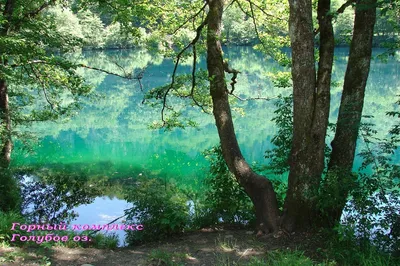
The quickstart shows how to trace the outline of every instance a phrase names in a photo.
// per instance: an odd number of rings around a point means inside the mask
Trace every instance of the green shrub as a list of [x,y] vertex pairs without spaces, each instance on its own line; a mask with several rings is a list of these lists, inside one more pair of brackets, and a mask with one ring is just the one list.
[[102,234],[98,233],[92,237],[90,238],[92,239],[91,241],[94,245],[96,248],[103,249],[114,249],[118,247],[118,242],[119,240],[118,235],[114,234]]
[[0,211],[8,212],[9,211],[20,211],[21,200],[20,191],[17,180],[13,176],[11,172],[0,168]]
[[132,202],[134,206],[127,213],[127,223],[136,224],[143,224],[144,228],[142,231],[128,231],[127,241],[130,245],[146,241],[156,240],[165,238],[169,236],[179,234],[189,227],[191,219],[189,212],[189,199],[174,183],[166,183],[159,179],[154,178],[148,179],[144,178],[140,178],[134,186],[128,189],[126,199],[128,202]]
[[363,266],[370,265],[378,266],[389,265],[399,265],[400,261],[389,254],[380,250],[367,239],[361,239],[356,236],[354,227],[338,225],[333,232],[329,232],[327,239],[329,239],[329,246],[323,254],[328,258],[335,260],[340,265],[356,266],[357,265]]
[[220,223],[231,224],[238,224],[245,225],[251,223],[255,218],[252,202],[235,178],[230,172],[226,164],[222,155],[222,151],[220,145],[204,152],[205,157],[210,161],[210,168],[209,173],[204,182],[206,188],[202,218],[203,220],[203,226]]
[[275,124],[278,130],[277,134],[272,138],[271,143],[274,145],[272,149],[266,150],[265,157],[268,161],[268,163],[264,170],[275,175],[283,175],[288,173],[290,168],[288,159],[289,159],[292,144],[293,130],[293,96],[291,95],[286,97],[279,95],[275,103],[276,109],[274,112],[275,116],[272,120]]
[[25,220],[19,213],[15,212],[4,212],[0,211],[0,243],[11,244],[10,239],[11,241],[12,235],[13,234],[23,234],[24,232],[25,231],[17,230],[11,230],[13,222],[14,223],[18,223],[23,224],[26,222]]

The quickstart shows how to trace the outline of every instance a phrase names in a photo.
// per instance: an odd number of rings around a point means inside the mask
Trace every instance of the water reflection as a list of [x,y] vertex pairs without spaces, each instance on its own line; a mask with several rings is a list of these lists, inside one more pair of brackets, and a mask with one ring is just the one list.
[[[34,148],[34,154],[17,149],[12,162],[17,166],[32,166],[36,168],[61,169],[66,173],[82,173],[82,169],[92,179],[132,179],[141,174],[175,180],[179,184],[195,187],[204,179],[207,162],[200,153],[218,143],[218,137],[212,116],[204,114],[195,108],[189,107],[187,112],[199,125],[199,129],[174,130],[170,132],[148,129],[148,125],[160,119],[160,110],[146,105],[142,104],[143,93],[136,81],[129,81],[113,76],[86,70],[80,70],[89,83],[95,85],[95,91],[104,96],[93,102],[86,102],[81,112],[64,123],[39,123],[29,129],[42,139]],[[274,117],[274,106],[273,101],[234,102],[234,107],[241,107],[245,115],[238,112],[233,113],[239,143],[246,158],[251,162],[265,163],[264,154],[265,150],[271,148],[271,138],[278,131],[271,119]],[[146,68],[143,81],[144,93],[155,87],[163,85],[170,81],[173,64],[172,60],[168,60],[144,51],[125,50],[121,51],[87,52],[75,55],[75,60],[85,64],[115,72],[121,71],[114,61],[124,68],[138,72]],[[372,62],[366,93],[364,115],[375,115],[376,129],[383,136],[395,122],[386,116],[386,112],[391,109],[400,88],[400,58],[391,58],[386,64],[376,60]],[[267,74],[281,68],[271,60],[266,60],[262,54],[247,47],[228,47],[225,51],[232,67],[241,71],[236,88],[236,93],[242,97],[256,97],[260,95],[267,97],[274,97],[280,94],[290,94],[290,89],[275,88]],[[92,224],[109,222],[115,216],[122,215],[128,203],[124,200],[98,197],[103,191],[99,195],[91,194],[90,199],[93,203],[77,207],[75,205],[68,207],[80,214],[75,223]],[[334,67],[333,80],[338,86],[332,86],[332,100],[330,122],[335,122],[337,116],[347,59],[348,49],[335,49],[336,58]],[[191,69],[189,60],[179,68],[179,73],[189,73]],[[203,57],[198,64],[199,68],[206,69],[205,60]],[[376,49],[373,54],[378,55],[382,50]],[[356,161],[355,168],[361,161]],[[396,161],[400,156],[396,153]]]
[[[111,176],[116,172],[147,171],[162,175],[190,185],[203,178],[203,169],[207,164],[200,153],[218,142],[217,133],[212,116],[203,113],[190,106],[187,113],[199,124],[199,129],[177,129],[170,132],[148,129],[149,124],[160,119],[160,110],[142,104],[143,95],[136,81],[129,81],[102,73],[94,73],[89,70],[80,70],[87,79],[103,97],[93,102],[86,102],[81,112],[65,123],[37,123],[31,130],[43,140],[34,148],[34,155],[16,151],[13,162],[18,165],[37,165],[78,164],[99,165],[99,162],[110,162],[113,166],[106,175]],[[273,101],[235,102],[234,107],[241,107],[245,115],[234,111],[235,125],[239,142],[246,158],[250,161],[264,162],[264,150],[271,148],[270,139],[276,132],[276,128],[271,120],[274,115]],[[82,60],[88,64],[116,72],[121,70],[112,62],[116,62],[125,68],[140,71],[147,66],[142,83],[145,91],[169,83],[173,62],[148,53],[144,51],[118,51],[88,52],[78,56],[76,60]],[[232,66],[241,71],[235,91],[242,97],[255,97],[260,94],[267,97],[274,97],[280,94],[290,94],[290,89],[275,88],[266,74],[280,68],[272,60],[265,60],[262,54],[247,47],[231,47],[225,49]],[[378,132],[385,134],[393,122],[385,116],[386,111],[391,110],[394,99],[400,88],[400,65],[398,59],[391,59],[386,63],[375,60],[372,64],[365,100],[365,114],[375,116]],[[331,122],[335,122],[337,115],[346,63],[348,49],[336,49],[336,57],[333,80],[340,83],[332,88]],[[179,69],[180,73],[188,73],[190,69],[190,59]],[[205,61],[203,57],[199,63],[199,68],[205,68]],[[383,50],[375,50],[373,54],[379,54]]]
[[[75,208],[74,211],[80,215],[70,224],[89,225],[105,225],[113,221],[113,224],[124,224],[124,218],[121,218],[115,221],[114,220],[124,215],[124,210],[128,209],[132,204],[128,203],[127,201],[116,198],[98,197],[90,204],[82,205]],[[127,244],[125,242],[126,232],[122,230],[113,230],[108,232],[114,233],[118,236],[119,242],[119,246],[124,246]],[[101,231],[101,233],[105,233],[108,231]]]

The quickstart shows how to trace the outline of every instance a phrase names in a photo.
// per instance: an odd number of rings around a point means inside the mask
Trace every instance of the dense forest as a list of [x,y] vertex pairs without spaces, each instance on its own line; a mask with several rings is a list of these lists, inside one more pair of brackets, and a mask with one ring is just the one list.
[[396,0],[195,0],[187,1],[146,0],[0,0],[0,262],[6,265],[382,265],[398,265],[400,253],[400,2]]

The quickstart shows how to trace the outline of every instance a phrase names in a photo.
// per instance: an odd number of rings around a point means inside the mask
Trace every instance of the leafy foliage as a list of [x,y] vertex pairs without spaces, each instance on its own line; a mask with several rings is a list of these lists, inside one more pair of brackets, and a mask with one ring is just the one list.
[[128,232],[127,240],[129,244],[136,244],[145,241],[163,239],[169,236],[183,233],[190,223],[190,210],[187,197],[175,184],[169,183],[164,183],[162,180],[154,178],[150,179],[140,178],[133,187],[129,188],[126,193],[126,200],[135,204],[131,209],[127,210],[127,221],[131,223],[138,223],[143,224],[145,230],[139,231],[132,231]]
[[399,211],[400,207],[400,167],[397,163],[393,161],[393,156],[398,149],[398,135],[392,133],[389,138],[383,139],[376,137],[376,130],[373,129],[374,125],[370,123],[363,123],[360,134],[363,141],[364,147],[359,155],[364,160],[359,170],[357,186],[351,193],[351,198],[350,202],[345,209],[346,213],[344,222],[349,225],[356,228],[356,234],[362,239],[370,240],[375,244],[384,250],[389,250],[398,249],[398,227],[400,215]]
[[17,223],[19,222],[23,225],[26,220],[22,215],[17,212],[13,211],[6,212],[0,211],[0,243],[5,243],[10,244],[10,239],[11,241],[12,234],[22,234],[23,232],[21,229],[11,230],[12,226],[13,223]]
[[246,45],[253,44],[257,42],[256,38],[257,38],[256,34],[255,34],[253,22],[251,18],[247,16],[242,11],[237,5],[233,5],[233,6],[229,8],[224,12],[223,17],[223,31],[222,33],[225,39],[224,42],[228,44],[239,45]]
[[204,181],[206,189],[205,196],[204,213],[204,218],[210,225],[219,223],[232,224],[247,225],[255,219],[252,202],[243,189],[229,170],[225,162],[222,154],[222,150],[220,146],[216,146],[204,152],[205,157],[209,160],[210,164],[209,174]]
[[0,203],[0,211],[7,212],[12,211],[19,212],[21,207],[21,196],[17,180],[13,177],[11,172],[5,169],[1,169],[0,176],[0,196],[1,194]]
[[[360,153],[363,162],[358,172],[350,175],[344,179],[341,172],[329,171],[322,180],[319,193],[321,199],[318,204],[322,215],[334,207],[342,204],[340,200],[343,194],[350,190],[349,201],[345,208],[341,222],[351,227],[358,238],[370,241],[384,250],[398,250],[397,242],[399,235],[398,231],[399,219],[400,168],[394,160],[394,155],[398,152],[399,136],[399,123],[395,123],[391,129],[388,138],[381,139],[376,136],[377,132],[372,123],[363,123],[360,129],[360,137],[363,142],[364,148]],[[274,119],[279,131],[272,140],[275,148],[266,152],[266,156],[270,161],[268,166],[263,169],[279,175],[289,172],[288,157],[290,152],[292,133],[292,104],[291,97],[284,97],[280,96],[276,104],[277,108],[275,112],[277,115]],[[388,116],[399,118],[398,110],[387,112]],[[326,158],[329,158],[330,148],[326,148]],[[400,105],[400,101],[396,101],[396,105]],[[340,176],[341,182],[338,182]]]
[[339,225],[334,228],[335,229],[326,235],[328,245],[326,249],[320,251],[323,257],[333,260],[337,263],[334,265],[358,265],[362,266],[367,265],[398,265],[398,258],[394,257],[389,254],[384,252],[375,246],[371,242],[359,239],[353,227],[344,225]]
[[273,114],[277,115],[271,120],[275,122],[278,129],[277,134],[272,138],[271,143],[275,146],[272,150],[267,150],[265,154],[265,158],[269,160],[268,164],[265,168],[275,174],[281,175],[289,171],[289,163],[288,163],[292,140],[293,110],[293,98],[291,95],[286,97],[279,95],[277,100],[275,103],[276,109]]
[[[2,13],[0,20],[4,22],[0,25],[6,32],[0,36],[0,78],[8,83],[8,93],[10,104],[10,114],[12,122],[12,137],[21,135],[20,128],[31,125],[33,122],[54,120],[74,114],[79,108],[79,100],[89,96],[91,88],[77,72],[78,64],[67,59],[66,53],[73,51],[75,46],[81,42],[80,36],[73,35],[69,29],[64,31],[57,30],[57,21],[50,13],[44,14],[42,9],[50,8],[57,1],[36,1],[32,2],[26,1],[17,1],[18,7],[12,10],[10,14]],[[30,14],[28,10],[38,11]]]

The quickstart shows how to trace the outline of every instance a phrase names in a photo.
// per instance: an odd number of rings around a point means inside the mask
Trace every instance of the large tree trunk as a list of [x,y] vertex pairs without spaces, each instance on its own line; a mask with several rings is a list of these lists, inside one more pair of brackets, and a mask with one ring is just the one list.
[[242,156],[237,140],[234,129],[228,97],[228,92],[225,77],[222,50],[220,42],[221,32],[221,21],[222,17],[224,0],[209,0],[208,28],[207,33],[207,64],[210,80],[210,93],[212,97],[213,105],[213,112],[221,143],[224,158],[229,168],[251,199],[255,207],[257,222],[257,228],[265,233],[272,232],[277,232],[279,229],[278,223],[279,213],[276,196],[271,183],[268,179],[253,172],[251,168]]
[[[11,160],[11,154],[13,146],[11,138],[11,123],[9,106],[8,91],[7,81],[2,77],[0,77],[0,146],[0,168],[8,168]],[[7,0],[4,6],[3,15],[6,20],[2,23],[0,33],[1,37],[6,37],[8,34],[11,27],[13,13],[14,13],[15,4],[15,0]],[[0,63],[4,65],[8,63],[5,56]],[[5,54],[4,47],[3,46],[0,50],[0,56]]]
[[[369,73],[371,60],[373,35],[376,18],[376,6],[377,0],[361,0],[356,6],[353,36],[351,44],[349,58],[344,83],[335,136],[332,142],[332,152],[330,157],[329,168],[330,174],[336,174],[339,184],[346,184],[351,175],[362,114],[364,101],[365,90]],[[348,196],[348,189],[344,186],[341,195],[337,195],[337,205],[330,209],[330,217],[334,223],[339,221]]]
[[316,77],[314,50],[314,38],[312,16],[312,4],[310,0],[289,0],[290,8],[289,28],[292,51],[293,109],[293,141],[290,160],[289,185],[284,208],[283,225],[284,229],[288,231],[307,229],[318,221],[319,212],[317,206],[317,195],[322,173],[324,168],[324,159],[325,139],[329,116],[330,98],[330,87],[334,48],[333,30],[330,16],[327,16],[330,9],[330,0],[321,0],[318,4],[318,18],[320,26],[320,58],[318,72]]
[[11,158],[12,145],[11,136],[11,124],[9,108],[8,99],[8,94],[7,85],[5,80],[0,80],[0,129],[1,145],[0,150],[1,148],[0,155],[0,168],[8,168]]

